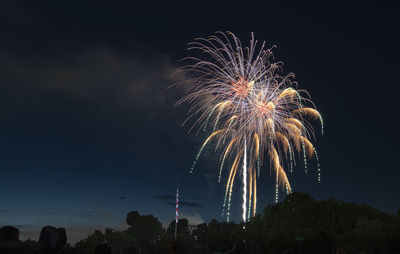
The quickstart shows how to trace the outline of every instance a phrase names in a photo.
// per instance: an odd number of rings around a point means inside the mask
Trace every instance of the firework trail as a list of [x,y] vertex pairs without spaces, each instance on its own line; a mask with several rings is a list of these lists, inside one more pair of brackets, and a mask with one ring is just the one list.
[[188,94],[175,104],[189,103],[191,106],[188,117],[183,124],[190,119],[195,118],[192,130],[196,125],[199,130],[206,130],[209,125],[212,131],[200,148],[190,170],[193,174],[196,163],[207,144],[212,143],[216,149],[222,149],[218,180],[222,178],[224,165],[232,159],[233,163],[229,172],[223,205],[223,215],[225,211],[229,222],[232,190],[238,166],[242,161],[243,165],[242,172],[243,190],[242,219],[246,222],[246,212],[250,218],[250,211],[253,206],[253,217],[256,211],[257,192],[256,177],[260,175],[260,169],[264,162],[264,158],[269,161],[271,170],[275,171],[275,201],[278,202],[279,187],[290,193],[291,187],[285,170],[283,166],[286,160],[289,165],[289,171],[292,172],[296,153],[303,160],[307,172],[307,157],[316,157],[318,166],[317,175],[320,182],[320,172],[317,151],[309,139],[315,137],[315,133],[309,120],[318,119],[321,124],[321,134],[323,130],[323,121],[321,115],[316,109],[307,91],[297,89],[297,84],[294,80],[294,74],[282,75],[282,62],[274,62],[273,51],[274,47],[267,49],[264,42],[259,46],[252,33],[249,47],[243,47],[238,38],[231,32],[218,32],[208,38],[199,38],[189,44],[188,50],[200,51],[202,57],[187,57],[182,60],[190,62],[178,70],[185,73],[186,79],[175,85],[188,84]]
[[244,150],[243,167],[242,171],[243,181],[243,194],[242,213],[242,217],[243,221],[246,221],[246,214],[247,188],[247,164],[246,166],[247,160],[247,154],[246,141],[245,139]]

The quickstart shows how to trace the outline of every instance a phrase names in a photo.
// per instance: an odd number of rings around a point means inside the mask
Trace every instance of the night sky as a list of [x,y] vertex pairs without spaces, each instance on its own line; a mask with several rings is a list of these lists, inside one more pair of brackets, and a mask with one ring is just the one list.
[[[67,227],[69,241],[74,242],[95,229],[113,228],[125,229],[125,214],[132,210],[155,215],[166,225],[174,218],[174,200],[177,174],[180,173],[181,214],[193,223],[207,222],[214,218],[220,220],[225,183],[217,183],[219,153],[210,148],[206,149],[193,174],[187,173],[206,134],[187,133],[193,123],[180,127],[186,117],[187,105],[177,108],[172,106],[185,92],[179,88],[167,88],[180,78],[172,74],[180,64],[179,60],[188,55],[185,44],[197,37],[206,37],[217,31],[232,31],[247,45],[252,31],[259,41],[266,41],[268,46],[276,45],[275,58],[284,62],[284,73],[294,72],[300,87],[309,91],[325,121],[325,136],[318,135],[315,143],[319,153],[323,182],[317,183],[315,162],[310,162],[307,176],[301,162],[289,178],[295,191],[308,192],[318,200],[332,197],[347,202],[366,203],[383,211],[394,213],[400,206],[398,180],[400,176],[399,165],[398,103],[399,43],[397,37],[399,23],[397,17],[400,10],[388,5],[293,5],[288,2],[272,3],[214,4],[176,4],[169,2],[144,6],[97,1],[88,3],[64,1],[41,3],[37,1],[1,1],[0,7],[0,225],[19,226],[23,240],[30,236],[37,240],[39,230],[46,225]],[[274,187],[269,168],[265,164],[258,188],[258,212],[273,202]],[[233,197],[232,218],[240,222],[241,205],[239,183]]]

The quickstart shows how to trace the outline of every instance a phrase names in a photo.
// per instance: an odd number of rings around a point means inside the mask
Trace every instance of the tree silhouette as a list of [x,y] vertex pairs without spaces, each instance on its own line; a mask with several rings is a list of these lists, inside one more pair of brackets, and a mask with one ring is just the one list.
[[136,211],[132,211],[127,214],[126,223],[130,226],[127,230],[127,233],[131,235],[136,239],[142,253],[147,253],[153,249],[157,242],[161,240],[161,237],[163,233],[162,225],[157,218],[152,215],[141,215]]

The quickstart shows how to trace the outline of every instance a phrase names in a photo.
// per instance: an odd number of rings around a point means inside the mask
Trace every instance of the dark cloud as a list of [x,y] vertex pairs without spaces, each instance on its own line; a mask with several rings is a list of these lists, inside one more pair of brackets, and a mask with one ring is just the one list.
[[[182,207],[202,207],[202,205],[198,203],[183,201],[179,201],[179,206]],[[166,202],[167,205],[171,206],[175,206],[176,204],[173,202]]]
[[31,225],[29,224],[19,224],[15,225],[9,225],[15,227],[19,229],[23,229],[31,227]]
[[118,196],[118,199],[122,200],[126,200],[126,197],[124,196]]
[[[135,109],[139,108],[154,109],[165,103],[166,89],[173,81],[171,74],[174,70],[167,56],[159,54],[149,54],[146,60],[121,55],[115,50],[105,47],[94,47],[82,49],[77,49],[68,56],[41,55],[41,58],[21,56],[16,53],[8,51],[0,46],[0,67],[4,74],[0,78],[2,89],[7,90],[7,96],[11,96],[14,101],[25,101],[27,104],[19,104],[20,107],[24,106],[29,107],[31,103],[39,104],[38,100],[47,96],[64,96],[93,105],[100,107],[114,108],[118,110],[125,109]],[[11,101],[6,99],[7,111],[13,110],[15,107],[10,107]],[[46,107],[46,101],[42,101],[41,105]],[[48,105],[54,102],[49,100]]]
[[[66,214],[62,212],[52,211],[34,210],[29,210],[29,213],[36,216],[38,215],[53,216],[62,216]],[[21,211],[10,210],[4,209],[0,209],[0,216],[2,215],[6,216],[18,214],[21,214]]]
[[168,194],[158,194],[160,195],[156,195],[155,198],[159,200],[166,201],[175,200],[176,197],[172,195]]
[[[164,201],[164,203],[170,206],[175,206],[176,204],[176,203],[172,201],[175,201],[176,197],[172,195],[168,194],[158,194],[160,195],[156,195],[155,198],[161,201]],[[184,207],[202,207],[202,205],[198,203],[194,202],[184,201],[180,200],[179,202],[179,206]]]
[[99,218],[103,218],[110,217],[110,214],[106,212],[102,212],[94,210],[90,210],[88,211],[87,211],[79,213],[76,214],[77,217],[82,217]]

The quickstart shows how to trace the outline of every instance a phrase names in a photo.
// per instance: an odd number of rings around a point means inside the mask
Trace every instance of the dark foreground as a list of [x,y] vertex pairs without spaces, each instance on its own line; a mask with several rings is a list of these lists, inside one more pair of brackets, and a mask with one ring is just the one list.
[[325,201],[316,201],[309,194],[293,193],[282,202],[275,205],[266,207],[262,213],[257,215],[244,225],[213,220],[209,224],[190,225],[186,219],[179,219],[177,241],[174,240],[175,221],[171,222],[168,228],[164,229],[158,219],[151,215],[141,215],[136,211],[128,212],[126,222],[130,227],[124,231],[116,231],[110,228],[104,231],[96,230],[90,235],[78,242],[73,246],[66,244],[67,236],[64,228],[43,227],[38,241],[29,240],[24,242],[18,240],[18,229],[11,227],[2,227],[0,231],[0,254],[13,253],[30,253],[90,254],[97,253],[117,254],[183,253],[191,254],[226,253],[238,254],[279,253],[327,253],[331,254],[360,253],[400,253],[400,212],[393,214],[384,213],[366,205],[358,205],[330,199]]

